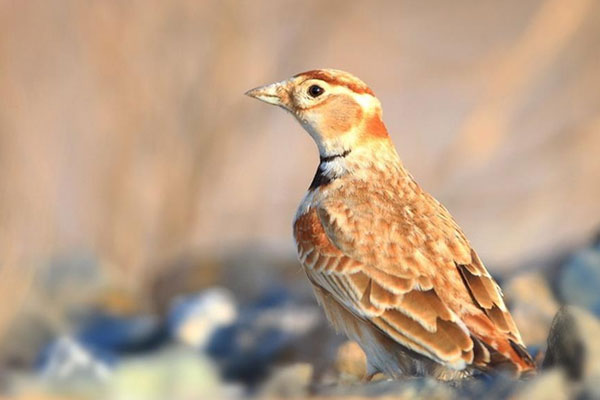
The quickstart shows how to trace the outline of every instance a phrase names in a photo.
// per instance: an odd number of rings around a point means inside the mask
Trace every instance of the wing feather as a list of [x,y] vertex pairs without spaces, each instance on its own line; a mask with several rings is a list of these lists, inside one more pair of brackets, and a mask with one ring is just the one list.
[[423,219],[394,225],[387,214],[379,221],[370,210],[362,210],[355,205],[351,211],[342,205],[322,203],[297,218],[294,228],[300,258],[311,281],[327,292],[352,314],[371,323],[379,330],[404,347],[451,367],[463,369],[468,363],[484,369],[497,360],[513,363],[517,369],[531,369],[532,363],[526,356],[518,331],[503,302],[500,290],[445,209],[437,210],[437,226],[433,227]]

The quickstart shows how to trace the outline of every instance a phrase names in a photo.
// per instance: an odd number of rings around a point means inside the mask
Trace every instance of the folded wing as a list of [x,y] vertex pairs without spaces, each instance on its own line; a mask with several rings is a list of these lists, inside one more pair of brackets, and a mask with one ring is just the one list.
[[321,204],[298,218],[294,228],[300,258],[311,281],[329,294],[355,316],[366,321],[402,346],[452,368],[461,369],[469,365],[486,370],[503,363],[517,372],[533,369],[533,363],[524,348],[517,329],[503,302],[500,290],[445,209],[432,199],[434,208],[440,207],[434,214],[418,213],[426,218],[407,221],[398,220],[397,213],[380,213],[378,218],[370,212],[339,204]]

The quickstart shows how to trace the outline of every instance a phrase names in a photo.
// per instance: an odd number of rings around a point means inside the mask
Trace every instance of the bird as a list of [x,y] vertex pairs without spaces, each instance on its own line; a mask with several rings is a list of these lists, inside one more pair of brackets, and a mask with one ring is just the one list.
[[382,118],[382,107],[374,92],[361,80],[348,72],[332,69],[316,69],[297,74],[288,79],[249,90],[245,95],[282,108],[292,114],[316,143],[321,158],[316,172],[294,218],[293,231],[298,256],[319,304],[335,329],[359,344],[367,357],[366,380],[381,372],[393,380],[409,376],[427,376],[446,381],[456,380],[479,374],[506,372],[518,377],[534,373],[535,365],[507,308],[500,287],[489,273],[459,226],[446,208],[418,184],[402,163]]

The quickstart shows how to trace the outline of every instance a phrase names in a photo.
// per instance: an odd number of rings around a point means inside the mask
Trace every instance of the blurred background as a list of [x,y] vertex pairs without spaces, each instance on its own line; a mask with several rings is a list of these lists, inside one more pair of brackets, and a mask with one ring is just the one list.
[[[75,380],[85,387],[101,382],[114,393],[131,390],[130,376],[163,376],[162,366],[179,364],[206,380],[204,388],[235,396],[277,385],[271,365],[287,365],[291,374],[311,382],[336,382],[341,374],[351,375],[339,357],[357,350],[327,327],[296,259],[291,233],[291,220],[318,164],[318,152],[309,137],[289,115],[243,96],[244,91],[315,67],[349,70],[369,84],[383,103],[384,119],[405,164],[419,182],[451,211],[492,273],[502,282],[519,325],[541,318],[531,329],[521,326],[527,345],[543,346],[551,319],[559,303],[576,303],[600,314],[600,250],[594,245],[600,226],[600,3],[592,0],[428,1],[127,1],[0,1],[0,348],[0,387],[12,394],[45,393]],[[520,299],[532,292],[546,294],[540,305]],[[140,356],[156,370],[138,370]]]

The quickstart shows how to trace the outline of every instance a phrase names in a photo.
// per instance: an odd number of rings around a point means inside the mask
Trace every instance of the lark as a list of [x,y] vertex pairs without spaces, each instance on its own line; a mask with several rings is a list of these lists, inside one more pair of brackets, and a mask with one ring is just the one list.
[[459,379],[480,371],[510,370],[517,375],[535,370],[532,359],[526,350],[518,330],[503,300],[501,289],[491,276],[448,210],[416,183],[401,161],[383,122],[380,101],[366,84],[351,74],[339,70],[321,69],[301,73],[289,79],[250,90],[247,95],[285,109],[294,116],[314,140],[319,150],[320,160],[316,173],[294,219],[293,230],[298,255],[316,296],[333,326],[359,344],[367,356],[368,376],[381,372],[395,379],[405,376],[432,376],[441,380]]

